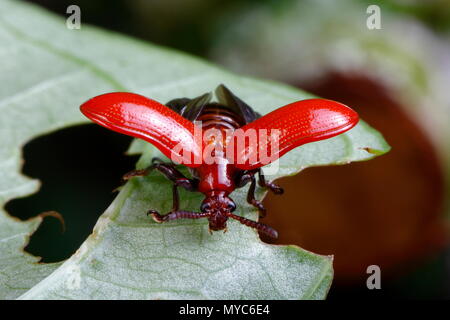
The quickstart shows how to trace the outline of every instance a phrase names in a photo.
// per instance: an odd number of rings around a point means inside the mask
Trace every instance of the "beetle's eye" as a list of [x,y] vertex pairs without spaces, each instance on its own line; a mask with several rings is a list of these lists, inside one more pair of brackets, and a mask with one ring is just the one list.
[[211,207],[209,203],[204,203],[200,206],[202,207],[200,208],[202,212],[208,211],[212,208]]
[[233,212],[236,208],[236,206],[234,202],[229,202],[227,207],[230,212]]

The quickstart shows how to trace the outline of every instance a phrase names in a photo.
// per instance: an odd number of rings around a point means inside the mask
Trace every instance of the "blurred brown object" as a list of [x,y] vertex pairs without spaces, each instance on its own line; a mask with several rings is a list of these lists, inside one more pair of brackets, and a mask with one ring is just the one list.
[[269,213],[264,221],[279,231],[281,237],[274,243],[285,244],[293,243],[313,252],[335,256],[334,265],[337,281],[350,282],[367,277],[366,267],[373,264],[379,265],[383,271],[394,273],[411,269],[411,263],[424,256],[434,253],[446,243],[446,239],[442,214],[444,199],[444,182],[442,169],[432,145],[423,130],[403,110],[398,104],[384,89],[365,77],[331,74],[320,82],[301,85],[304,89],[320,96],[342,102],[357,110],[363,119],[382,132],[392,149],[388,154],[370,161],[341,166],[309,168],[295,176],[278,181],[287,191],[281,198],[270,193],[264,201]]

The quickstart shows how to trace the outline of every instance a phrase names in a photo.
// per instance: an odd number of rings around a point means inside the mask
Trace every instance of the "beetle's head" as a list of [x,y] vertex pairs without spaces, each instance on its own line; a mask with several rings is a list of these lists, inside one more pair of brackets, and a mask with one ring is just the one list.
[[229,213],[233,212],[236,208],[234,201],[230,198],[223,192],[213,192],[204,199],[201,206],[201,211],[208,214],[209,225],[209,229],[214,231],[221,230],[226,230],[226,223],[229,217]]

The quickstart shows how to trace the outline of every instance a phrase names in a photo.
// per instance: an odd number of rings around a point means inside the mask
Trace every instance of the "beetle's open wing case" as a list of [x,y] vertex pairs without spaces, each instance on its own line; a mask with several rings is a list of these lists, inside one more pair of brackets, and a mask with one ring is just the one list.
[[189,167],[195,167],[201,164],[195,161],[193,157],[201,157],[201,149],[194,136],[194,124],[171,109],[160,103],[137,94],[129,93],[117,92],[104,94],[93,98],[84,103],[80,108],[83,114],[96,123],[101,125],[109,129],[144,140],[149,142],[159,149],[162,153],[176,162],[181,163]]
[[[334,101],[322,99],[309,99],[289,104],[270,113],[242,127],[240,133],[237,129],[236,136],[243,133],[245,138],[244,147],[239,144],[236,139],[233,145],[235,151],[233,155],[235,164],[239,169],[248,170],[256,169],[276,160],[292,149],[302,145],[308,143],[333,137],[350,129],[356,125],[359,119],[357,113],[348,107],[340,103]],[[257,143],[251,141],[250,136],[257,136]]]

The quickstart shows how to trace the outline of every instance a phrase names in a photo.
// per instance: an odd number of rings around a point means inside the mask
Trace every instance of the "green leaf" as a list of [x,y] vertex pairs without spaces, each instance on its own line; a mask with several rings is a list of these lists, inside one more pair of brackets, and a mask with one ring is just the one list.
[[30,255],[21,251],[20,248],[24,247],[28,241],[29,235],[36,230],[42,219],[40,216],[25,222],[21,222],[11,219],[3,213],[0,216],[0,252],[1,256],[0,263],[0,299],[12,299],[24,293],[35,284],[40,281],[58,267],[61,263],[47,264],[37,264],[39,258]]
[[[229,222],[229,231],[225,234],[219,232],[209,235],[206,221],[177,221],[161,224],[154,223],[144,213],[151,208],[165,212],[171,207],[170,183],[155,173],[145,178],[134,178],[124,186],[116,198],[97,223],[93,232],[74,255],[53,272],[55,265],[36,264],[36,260],[22,252],[27,238],[37,227],[39,219],[26,222],[15,221],[4,212],[0,213],[0,238],[7,242],[16,237],[8,246],[0,246],[1,263],[0,282],[3,297],[29,299],[188,299],[324,299],[332,280],[332,258],[311,253],[294,246],[273,246],[261,242],[254,231],[233,221]],[[16,1],[0,0],[0,40],[1,44],[0,85],[0,127],[2,131],[0,154],[0,199],[2,203],[37,191],[37,182],[20,174],[20,155],[23,144],[34,137],[69,126],[87,122],[78,109],[80,104],[91,97],[108,91],[133,91],[163,102],[178,97],[193,97],[214,89],[221,82],[260,112],[264,113],[295,100],[310,98],[308,94],[281,84],[240,77],[192,57],[91,27],[83,25],[81,30],[66,29],[64,20],[33,6]],[[389,148],[379,133],[363,122],[347,133],[326,141],[310,144],[294,151],[281,159],[279,172],[271,178],[293,174],[309,166],[345,163],[370,159],[377,153],[385,153]],[[143,152],[137,167],[144,167],[158,151],[146,143],[136,140],[129,152]],[[257,220],[257,213],[245,201],[245,188],[233,193],[240,214]],[[181,191],[182,208],[198,210],[201,195]],[[18,273],[13,264],[20,264],[23,271]]]

